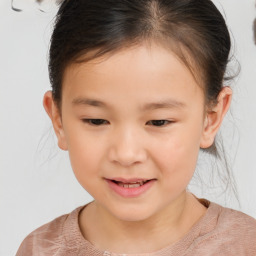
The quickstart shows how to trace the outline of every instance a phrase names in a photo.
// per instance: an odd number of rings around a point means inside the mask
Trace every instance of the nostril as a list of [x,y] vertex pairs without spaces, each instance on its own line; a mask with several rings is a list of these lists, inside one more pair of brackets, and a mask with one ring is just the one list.
[[108,155],[108,157],[111,162],[127,168],[136,165],[143,163],[147,160],[147,151],[141,146],[137,143],[137,144],[133,142],[127,142],[127,143],[120,141],[122,142],[116,143],[109,148]]

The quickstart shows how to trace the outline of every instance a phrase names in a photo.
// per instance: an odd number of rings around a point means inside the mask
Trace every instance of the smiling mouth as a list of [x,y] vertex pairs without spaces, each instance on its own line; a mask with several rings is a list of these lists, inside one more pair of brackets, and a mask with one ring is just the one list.
[[114,180],[110,180],[119,186],[125,188],[137,188],[142,186],[151,180],[140,181],[138,182],[123,182]]
[[106,179],[110,189],[120,196],[124,198],[133,198],[138,197],[145,193],[147,191],[154,185],[157,180],[155,179],[143,179],[137,178],[131,179],[115,178],[113,179]]

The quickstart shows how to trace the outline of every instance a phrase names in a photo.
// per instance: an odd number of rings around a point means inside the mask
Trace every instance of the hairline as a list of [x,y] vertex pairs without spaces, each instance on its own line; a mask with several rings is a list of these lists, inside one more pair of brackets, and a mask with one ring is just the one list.
[[100,62],[106,60],[115,54],[124,50],[128,50],[142,46],[146,46],[150,50],[153,44],[161,47],[170,52],[176,57],[178,61],[187,68],[193,77],[196,83],[203,91],[205,100],[204,103],[205,106],[209,105],[207,98],[206,91],[206,87],[204,79],[204,74],[200,75],[203,68],[199,66],[194,59],[192,53],[180,42],[172,38],[164,39],[166,38],[156,38],[152,37],[143,39],[124,42],[112,49],[108,49],[106,46],[100,47],[96,47],[87,51],[84,49],[79,52],[74,56],[64,65],[62,73],[61,84],[61,96],[59,102],[55,101],[61,113],[62,97],[63,87],[63,80],[66,71],[69,67],[83,64],[98,60]]

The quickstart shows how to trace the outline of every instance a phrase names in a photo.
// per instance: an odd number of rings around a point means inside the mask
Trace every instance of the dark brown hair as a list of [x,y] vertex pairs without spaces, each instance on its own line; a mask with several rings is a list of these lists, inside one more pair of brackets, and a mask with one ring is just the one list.
[[91,52],[96,52],[90,59],[101,56],[107,53],[112,53],[119,50],[124,47],[128,47],[145,42],[153,41],[171,49],[186,65],[197,79],[201,81],[201,85],[204,90],[207,102],[215,102],[220,91],[223,86],[223,81],[230,50],[230,38],[228,30],[222,15],[210,0],[89,0],[67,0],[63,1],[57,14],[55,25],[51,40],[49,68],[50,78],[54,99],[58,106],[61,107],[62,78],[66,67],[72,62],[89,60],[85,55]]

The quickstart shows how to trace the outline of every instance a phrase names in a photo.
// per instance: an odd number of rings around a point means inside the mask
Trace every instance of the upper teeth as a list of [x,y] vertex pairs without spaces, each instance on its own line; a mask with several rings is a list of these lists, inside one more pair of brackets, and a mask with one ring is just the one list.
[[118,182],[118,185],[123,187],[126,188],[133,188],[142,186],[145,182],[143,181],[139,182],[134,182],[126,183]]

